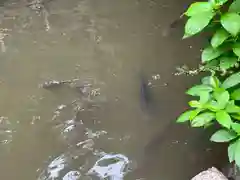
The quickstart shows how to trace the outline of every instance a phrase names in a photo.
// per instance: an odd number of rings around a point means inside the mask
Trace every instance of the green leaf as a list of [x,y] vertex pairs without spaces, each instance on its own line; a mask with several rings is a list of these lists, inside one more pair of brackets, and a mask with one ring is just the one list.
[[224,129],[220,129],[222,130],[219,130],[212,135],[210,139],[211,141],[216,142],[228,142],[236,138],[237,136],[237,134],[236,133],[229,130]]
[[203,63],[210,61],[220,56],[224,51],[222,49],[218,48],[214,49],[213,47],[209,46],[203,50],[202,53],[201,58]]
[[189,106],[195,108],[201,107],[201,105],[199,101],[193,100],[191,101],[189,101]]
[[214,3],[212,3],[216,6],[221,6],[229,0],[213,0]]
[[215,113],[210,112],[206,112],[204,113],[203,113],[195,117],[191,122],[192,127],[200,127],[205,125],[206,124],[207,124],[212,121],[215,117]]
[[240,167],[240,140],[238,139],[236,143],[237,143],[235,147],[235,162],[238,167]]
[[232,46],[234,47],[232,48],[234,53],[239,57],[240,57],[240,43],[236,43]]
[[204,106],[206,108],[214,112],[216,112],[220,110],[221,110],[221,108],[218,103],[219,102],[217,102],[213,100],[211,101]]
[[231,124],[233,130],[238,134],[240,134],[240,124],[235,122],[233,124],[232,122],[232,126]]
[[239,84],[240,82],[240,72],[233,74],[226,79],[225,80],[222,84],[222,87],[226,89],[230,88]]
[[213,18],[214,14],[215,13],[209,12],[204,13],[198,14],[189,18],[186,23],[185,28],[185,33],[183,38],[187,38],[196,34],[203,30],[209,23],[212,18]]
[[240,88],[235,90],[231,93],[231,98],[234,100],[240,100]]
[[203,109],[199,108],[194,110],[193,111],[192,113],[191,113],[189,118],[191,122]]
[[230,35],[225,29],[218,29],[214,35],[213,36],[211,40],[211,44],[213,48],[216,48],[222,44]]
[[228,147],[228,154],[229,162],[231,163],[235,160],[235,156],[236,146],[238,141],[233,141],[235,142],[230,143]]
[[204,104],[208,102],[210,98],[210,93],[208,92],[204,92],[200,93],[200,98],[199,102],[202,104]]
[[221,95],[221,94],[225,92],[226,90],[222,88],[216,88],[213,93],[213,97],[217,100]]
[[231,101],[229,101],[226,107],[226,111],[229,113],[236,113],[240,112],[240,107],[235,105],[233,100]]
[[212,122],[206,123],[203,128],[206,129],[215,124],[214,123],[212,120]]
[[207,76],[203,78],[202,77],[202,82],[203,84],[213,86],[211,87],[215,88],[219,87],[220,83],[219,79],[215,76]]
[[186,111],[179,116],[177,120],[178,123],[186,122],[186,121],[190,120],[190,116],[193,111],[194,113],[194,110],[190,110]]
[[202,92],[210,92],[214,89],[210,86],[206,85],[201,84],[203,85],[198,85],[194,86],[191,88],[186,92],[188,95],[195,96],[200,96]]
[[233,114],[230,116],[237,120],[240,120],[240,114]]
[[226,70],[232,67],[235,67],[233,66],[237,63],[238,59],[237,57],[232,57],[224,56],[219,58],[220,62],[220,67],[222,70]]
[[236,13],[224,13],[226,14],[222,15],[221,20],[220,20],[222,25],[228,32],[234,36],[235,36],[239,33],[240,29],[240,16]]
[[233,2],[230,6],[228,10],[230,12],[240,13],[240,0],[237,0],[233,1]]
[[204,68],[207,69],[213,70],[216,71],[220,68],[218,68],[219,64],[219,60],[218,59],[214,59],[212,60],[205,63],[207,64],[204,64]]
[[211,76],[206,76],[201,79],[202,84],[207,85],[211,85],[210,82],[211,84],[211,80],[209,80],[213,77]]
[[185,13],[185,15],[189,16],[193,16],[199,14],[207,12],[212,12],[213,10],[213,8],[211,4],[207,2],[195,2],[194,4],[193,2]]
[[226,112],[231,113],[239,113],[240,111],[240,107],[236,105],[227,105],[226,110]]
[[228,128],[229,129],[230,129],[232,122],[230,115],[225,111],[223,110],[219,110],[221,111],[217,111],[216,114],[216,119],[218,122],[220,124],[224,127]]
[[217,101],[219,105],[221,108],[222,109],[224,109],[226,106],[229,100],[230,96],[228,92],[229,91],[225,91],[221,93],[220,93],[217,99]]

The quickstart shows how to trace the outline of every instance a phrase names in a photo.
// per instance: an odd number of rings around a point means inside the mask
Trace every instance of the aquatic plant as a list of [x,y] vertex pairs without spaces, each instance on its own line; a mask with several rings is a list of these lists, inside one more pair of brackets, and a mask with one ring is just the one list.
[[184,14],[187,18],[183,39],[191,37],[204,31],[207,31],[210,36],[208,45],[205,47],[201,53],[201,60],[200,64],[211,74],[209,76],[203,77],[201,83],[190,88],[186,93],[191,96],[197,98],[189,102],[190,109],[180,115],[177,120],[178,123],[189,122],[192,127],[202,127],[207,128],[215,124],[219,128],[210,138],[211,141],[220,143],[225,142],[229,143],[228,152],[229,161],[234,162],[240,168],[240,72],[239,68],[240,54],[240,0],[210,0],[206,2],[195,2],[191,4]]

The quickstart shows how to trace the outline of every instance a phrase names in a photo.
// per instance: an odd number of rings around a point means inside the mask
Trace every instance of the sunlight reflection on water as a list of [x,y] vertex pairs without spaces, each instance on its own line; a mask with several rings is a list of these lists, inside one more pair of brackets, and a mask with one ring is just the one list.
[[106,154],[98,160],[97,161],[93,167],[89,170],[88,174],[92,174],[97,176],[101,179],[106,179],[118,180],[122,180],[124,176],[127,172],[129,161],[127,157],[121,154]]
[[99,179],[121,180],[123,180],[124,176],[129,172],[129,166],[130,162],[128,158],[125,156],[121,154],[106,154],[103,152],[99,152],[97,151],[93,153],[96,156],[103,156],[96,160],[96,161],[88,171],[84,172],[80,172],[80,170],[84,171],[84,167],[79,167],[79,170],[71,170],[70,166],[71,162],[70,163],[69,157],[63,154],[59,156],[49,163],[49,164],[46,169],[41,174],[38,180],[53,180],[58,179],[62,177],[62,180],[77,180],[82,176],[80,175],[84,173],[87,177],[91,177],[93,176]]

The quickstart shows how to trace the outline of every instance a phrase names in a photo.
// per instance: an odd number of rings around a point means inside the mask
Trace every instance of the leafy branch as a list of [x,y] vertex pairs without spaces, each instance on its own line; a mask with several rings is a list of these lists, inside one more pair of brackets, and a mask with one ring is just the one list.
[[[188,19],[185,25],[185,32],[183,38],[184,39],[191,37],[201,32],[209,29],[213,32],[208,45],[203,50],[201,56],[201,63],[202,69],[209,71],[210,75],[203,78],[201,84],[194,86],[186,91],[187,94],[196,98],[189,102],[190,109],[180,115],[177,120],[178,123],[189,122],[192,127],[202,127],[207,128],[214,124],[219,124],[221,128],[211,136],[210,140],[216,142],[225,142],[229,143],[228,150],[229,161],[232,162],[234,161],[239,168],[240,166],[240,72],[239,68],[240,52],[240,40],[239,36],[240,32],[240,0],[235,0],[231,3],[226,0],[210,0],[206,2],[198,2],[192,3],[184,14]],[[223,9],[227,6],[227,11]],[[221,74],[217,72],[222,72]]]

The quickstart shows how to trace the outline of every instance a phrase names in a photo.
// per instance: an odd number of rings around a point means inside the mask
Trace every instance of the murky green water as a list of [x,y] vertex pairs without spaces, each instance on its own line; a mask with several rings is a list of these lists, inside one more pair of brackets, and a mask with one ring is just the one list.
[[[0,179],[17,180],[46,180],[61,179],[65,180],[88,179],[99,179],[93,171],[102,172],[97,175],[110,179],[183,180],[189,178],[202,169],[216,162],[207,160],[212,152],[206,144],[201,142],[206,138],[195,130],[190,130],[185,126],[174,126],[165,130],[169,123],[174,120],[186,107],[185,89],[191,85],[193,77],[174,76],[175,67],[186,62],[191,66],[198,60],[199,48],[193,45],[199,40],[181,41],[182,27],[168,31],[169,24],[176,19],[189,3],[188,1],[168,0],[61,0],[44,1],[11,0],[3,2],[1,9],[0,26],[1,30],[0,75]],[[140,103],[140,71],[152,83],[151,94],[154,98],[153,111],[142,111]],[[73,82],[47,89],[41,88],[41,84],[50,80],[69,80]]]

